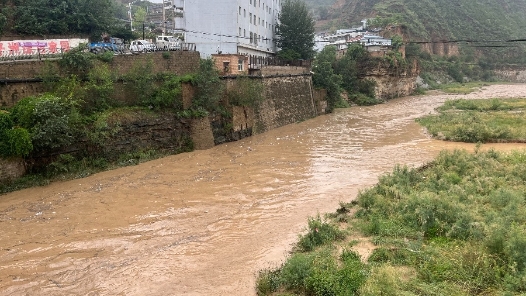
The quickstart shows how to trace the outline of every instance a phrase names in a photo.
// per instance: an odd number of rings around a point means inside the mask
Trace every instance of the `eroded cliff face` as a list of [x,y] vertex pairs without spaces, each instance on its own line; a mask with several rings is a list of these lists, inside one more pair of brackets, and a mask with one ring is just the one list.
[[415,61],[404,67],[394,67],[384,63],[379,64],[373,68],[367,69],[364,79],[372,80],[376,82],[376,87],[375,89],[376,97],[380,99],[386,100],[399,97],[411,95],[415,90],[417,86],[417,78],[420,72],[420,69],[417,62]]
[[436,55],[444,57],[459,56],[460,54],[459,48],[457,44],[455,43],[446,42],[440,41],[436,41],[438,42],[433,42],[421,44],[421,48],[423,52],[426,52],[432,55]]
[[495,70],[494,72],[496,76],[499,80],[502,80],[507,82],[518,83],[526,83],[526,71],[525,69],[517,68],[513,68],[509,67],[511,68],[504,68]]

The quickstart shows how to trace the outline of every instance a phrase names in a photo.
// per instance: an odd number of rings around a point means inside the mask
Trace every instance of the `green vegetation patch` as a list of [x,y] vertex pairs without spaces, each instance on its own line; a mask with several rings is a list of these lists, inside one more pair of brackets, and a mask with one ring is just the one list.
[[428,132],[435,138],[451,141],[470,142],[475,143],[480,142],[484,143],[489,142],[522,142],[526,141],[526,130],[524,127],[526,123],[526,117],[524,113],[526,105],[526,99],[502,99],[470,100],[460,99],[448,101],[441,107],[437,108],[440,114],[426,116],[416,120],[422,125],[427,128]]
[[[381,177],[377,185],[360,193],[357,202],[343,205],[336,213],[326,216],[330,219],[325,221],[318,218],[309,220],[309,232],[300,238],[300,243],[287,262],[280,269],[261,272],[258,284],[258,295],[523,295],[526,291],[526,185],[526,151],[516,151],[505,154],[492,151],[470,153],[457,150],[452,152],[444,151],[432,162],[421,168],[412,169],[398,165],[392,172]],[[337,230],[324,230],[324,237],[337,237],[307,249],[301,247],[302,242],[321,229],[319,222],[329,228],[334,227],[352,229],[341,233],[342,236],[327,235]],[[362,258],[354,252],[352,240],[356,232],[366,235],[375,246],[369,258]],[[356,211],[349,210],[355,205],[359,205]]]
[[355,225],[368,235],[374,236],[373,240],[381,246],[370,256],[370,261],[391,266],[402,265],[410,266],[416,270],[416,277],[399,289],[412,294],[445,295],[450,290],[456,290],[456,295],[503,295],[506,291],[513,295],[524,292],[526,288],[526,229],[525,225],[526,219],[526,172],[523,167],[526,160],[526,152],[513,152],[509,154],[501,154],[493,151],[470,154],[464,151],[444,152],[424,170],[397,167],[393,173],[383,176],[375,187],[360,194],[359,201],[360,209],[357,214],[358,219]]
[[456,82],[458,83],[452,83],[442,84],[435,87],[435,88],[445,92],[447,93],[456,94],[468,94],[476,91],[480,89],[481,87],[489,85],[487,82],[478,82],[460,83]]

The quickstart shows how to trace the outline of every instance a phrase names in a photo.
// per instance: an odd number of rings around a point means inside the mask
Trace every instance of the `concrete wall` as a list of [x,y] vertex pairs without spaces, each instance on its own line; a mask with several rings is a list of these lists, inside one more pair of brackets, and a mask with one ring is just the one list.
[[317,116],[317,110],[313,98],[312,76],[308,75],[301,76],[288,76],[267,78],[263,78],[263,82],[265,90],[265,99],[255,109],[254,133],[260,133],[289,124],[299,122]]
[[[230,106],[232,118],[224,118],[177,119],[174,113],[156,114],[143,111],[131,112],[124,114],[119,113],[112,115],[106,119],[107,127],[106,133],[111,135],[98,140],[99,147],[86,147],[88,142],[79,143],[62,151],[51,151],[45,155],[32,159],[32,163],[43,166],[51,162],[61,153],[91,153],[104,156],[110,159],[124,153],[151,149],[158,150],[182,151],[188,148],[190,138],[196,149],[208,149],[219,143],[238,140],[256,133],[260,133],[289,124],[306,120],[324,112],[326,104],[323,91],[317,91],[315,97],[312,85],[312,75],[305,68],[293,67],[269,67],[262,70],[269,76],[260,76],[253,79],[260,79],[264,87],[264,100],[254,108],[248,107]],[[0,171],[0,181],[10,178],[15,178],[24,174],[23,167],[17,166],[17,163],[0,160],[0,168],[5,168]],[[189,98],[194,92],[190,84],[183,87],[185,109],[192,105]],[[223,129],[223,134],[213,131]],[[236,79],[231,80],[225,83],[235,83]],[[18,172],[11,176],[7,172]],[[118,71],[125,71],[123,67]]]
[[6,180],[10,180],[18,178],[24,175],[25,173],[25,168],[24,164],[23,159],[19,158],[15,158],[5,159],[0,158],[0,181]]
[[0,107],[10,107],[14,106],[17,102],[23,98],[31,96],[35,96],[44,93],[44,88],[41,82],[26,82],[22,83],[10,84],[0,83]]
[[[34,80],[40,78],[45,71],[45,67],[50,66],[58,69],[57,61],[50,60],[46,66],[46,61],[30,60],[32,61],[0,62],[0,107],[10,107],[24,97],[42,94],[44,90],[42,84],[38,82],[19,82],[25,80]],[[171,52],[165,52],[145,53],[134,55],[119,55],[114,57],[110,64],[111,71],[118,77],[127,74],[139,65],[150,65],[153,73],[172,73],[178,75],[182,75],[194,73],[198,70],[200,57],[198,52],[186,51],[173,51]]]
[[[310,72],[304,68],[296,67],[275,67],[265,67],[261,73],[270,74],[266,76],[256,76],[251,79],[258,79],[264,86],[263,100],[253,107],[243,106],[230,106],[226,107],[231,112],[232,118],[214,117],[207,118],[213,132],[211,133],[200,122],[198,128],[192,128],[192,133],[196,149],[208,149],[212,143],[219,144],[230,141],[236,141],[254,134],[262,133],[289,124],[303,121],[325,113],[326,103],[326,92],[322,90],[316,92],[316,97],[312,85],[312,75],[303,73]],[[224,77],[223,81],[226,89],[233,87],[238,80],[233,77]]]
[[117,115],[107,118],[108,130],[112,131],[110,137],[103,140],[101,149],[104,155],[115,156],[124,153],[143,150],[162,150],[177,151],[183,149],[190,137],[190,122],[177,119],[174,113],[151,114],[143,111],[137,111],[132,113],[128,112],[125,116]]
[[215,145],[214,141],[214,137],[212,132],[212,128],[208,117],[203,118],[199,118],[193,119],[192,118],[190,132],[191,130],[191,137],[194,144],[194,149],[199,150],[203,150],[211,148]]

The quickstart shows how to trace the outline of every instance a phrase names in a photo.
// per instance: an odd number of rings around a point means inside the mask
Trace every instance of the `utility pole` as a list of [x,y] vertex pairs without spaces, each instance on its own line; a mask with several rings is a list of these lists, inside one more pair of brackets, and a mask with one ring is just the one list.
[[132,2],[129,2],[128,7],[128,13],[130,21],[130,26],[132,32],[133,30],[133,20],[131,6]]
[[167,35],[165,34],[166,32],[166,23],[165,6],[165,0],[163,0],[162,3],[162,14],[163,24],[162,35]]

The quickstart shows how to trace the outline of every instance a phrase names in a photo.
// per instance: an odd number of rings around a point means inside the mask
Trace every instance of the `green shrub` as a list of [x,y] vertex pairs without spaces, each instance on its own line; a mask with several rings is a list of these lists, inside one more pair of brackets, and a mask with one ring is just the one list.
[[[24,128],[14,128],[7,131],[4,135],[8,146],[7,151],[3,156],[28,156],[32,152],[33,148],[31,137],[28,131]],[[0,151],[6,151],[2,148],[0,148]],[[1,143],[0,146],[4,146]]]
[[172,108],[176,110],[181,110],[183,109],[181,92],[182,94],[181,78],[174,75],[164,76],[162,84],[154,93],[150,98],[143,102],[143,104],[151,108],[155,109]]
[[289,290],[304,291],[306,285],[306,281],[313,273],[314,255],[312,254],[297,253],[292,255],[287,261],[284,265],[281,270],[280,277],[280,281],[283,286]]
[[155,82],[155,78],[153,74],[153,60],[149,59],[145,62],[138,62],[134,64],[132,68],[123,79],[130,93],[129,95],[137,99],[133,104],[140,105],[144,105],[144,102],[148,102],[155,92],[156,86]]
[[63,55],[59,62],[59,66],[67,72],[73,74],[77,74],[81,75],[85,74],[89,72],[93,65],[93,60],[95,57],[94,53],[86,52],[87,46],[86,44],[82,44],[77,47],[72,49]]
[[[99,64],[89,71],[87,80],[83,86],[84,92],[82,98],[82,112],[89,114],[93,112],[107,110],[112,104],[111,97],[114,91],[114,78],[107,64]],[[113,57],[113,53],[110,52]]]
[[254,107],[261,102],[264,98],[264,89],[262,84],[260,80],[252,79],[248,77],[238,77],[234,82],[234,86],[227,90],[227,96],[230,104],[237,106],[245,106]]
[[28,129],[32,128],[35,122],[34,123],[33,112],[34,114],[36,104],[39,99],[38,97],[26,97],[17,102],[11,110],[11,117],[13,120],[14,124]]
[[27,156],[31,152],[33,148],[30,136],[28,131],[24,128],[18,127],[14,127],[14,124],[9,113],[0,110],[0,157]]
[[318,246],[338,240],[345,238],[343,232],[334,225],[322,220],[319,215],[315,218],[309,218],[308,225],[308,233],[302,236],[301,235],[298,245],[299,250],[304,251],[310,251]]
[[399,273],[397,269],[393,267],[389,266],[380,266],[373,268],[370,275],[365,282],[360,288],[359,295],[368,296],[376,296],[380,295],[391,296],[395,296],[402,295],[401,286],[401,280],[399,277]]
[[382,103],[382,101],[373,97],[371,97],[361,93],[356,93],[358,94],[353,94],[349,95],[349,100],[360,106],[369,106],[376,105]]
[[22,100],[14,106],[13,113],[14,123],[28,130],[31,136],[31,140],[35,151],[42,151],[66,146],[71,144],[76,141],[80,135],[80,126],[79,128],[80,118],[77,109],[78,103],[74,100],[61,98],[51,95],[44,95],[39,97],[30,97]]
[[99,60],[105,63],[110,63],[112,62],[115,55],[116,54],[112,51],[105,51],[104,53],[100,54],[96,54],[95,57]]
[[221,97],[223,93],[222,85],[219,76],[219,72],[216,68],[213,60],[210,58],[208,59],[201,59],[198,73],[194,76],[193,82],[196,88],[195,96],[192,102],[192,109],[197,110],[201,108],[209,112],[213,112],[218,110]]

